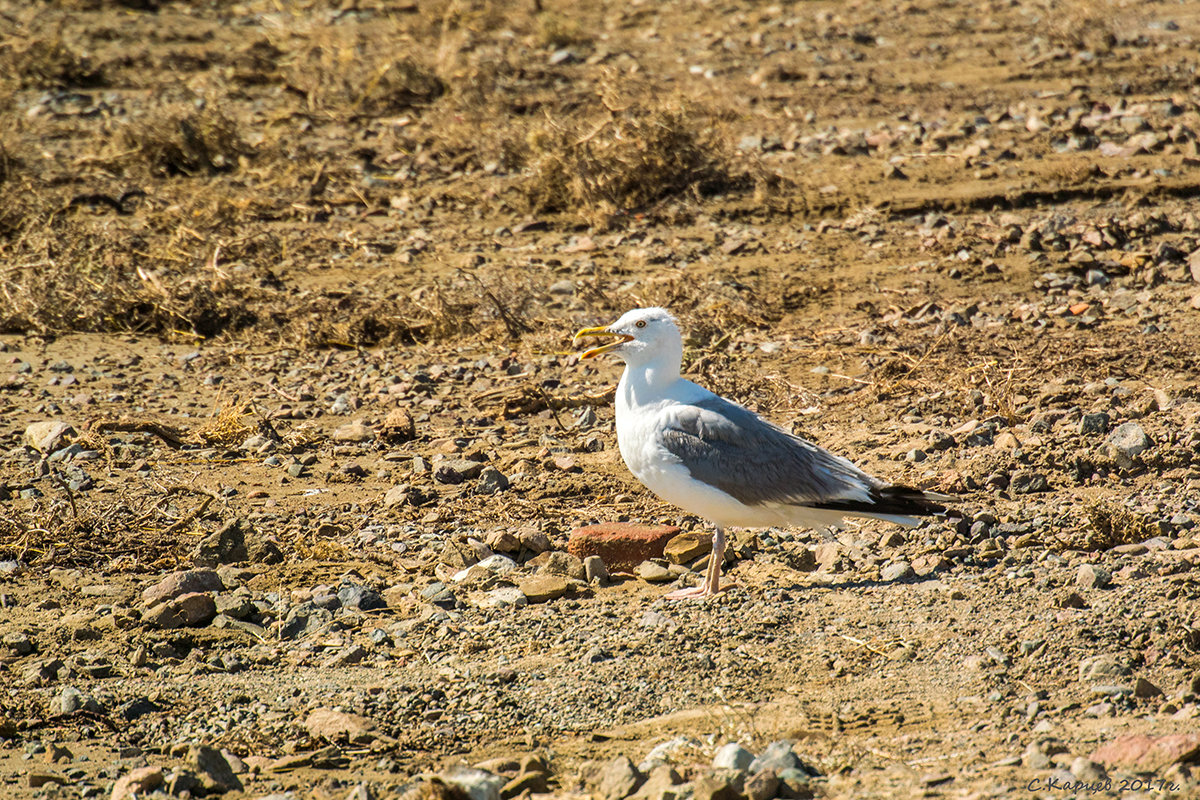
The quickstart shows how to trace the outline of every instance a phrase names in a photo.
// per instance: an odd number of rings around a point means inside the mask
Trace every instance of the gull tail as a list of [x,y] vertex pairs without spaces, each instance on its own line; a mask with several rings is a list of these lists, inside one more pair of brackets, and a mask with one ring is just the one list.
[[960,501],[958,497],[945,494],[920,490],[901,485],[887,485],[870,489],[867,500],[847,499],[831,500],[811,506],[818,508],[840,511],[848,515],[872,517],[882,519],[906,526],[915,526],[923,516],[943,515],[950,518],[962,518],[962,514],[949,506]]

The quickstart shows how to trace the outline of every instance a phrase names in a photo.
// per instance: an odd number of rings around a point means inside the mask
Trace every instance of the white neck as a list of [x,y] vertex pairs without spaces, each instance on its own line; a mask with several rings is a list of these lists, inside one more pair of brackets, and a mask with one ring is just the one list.
[[637,358],[627,362],[626,367],[620,381],[619,391],[630,405],[642,405],[650,402],[651,398],[660,398],[666,389],[679,380],[682,356],[682,346],[675,352],[657,352],[654,358],[643,361]]

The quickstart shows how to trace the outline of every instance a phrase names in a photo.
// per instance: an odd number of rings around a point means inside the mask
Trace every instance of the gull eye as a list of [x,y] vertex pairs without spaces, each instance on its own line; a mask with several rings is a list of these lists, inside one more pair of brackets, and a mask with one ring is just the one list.
[[644,320],[639,320],[635,322],[635,327],[640,328],[644,328],[646,325],[646,321]]

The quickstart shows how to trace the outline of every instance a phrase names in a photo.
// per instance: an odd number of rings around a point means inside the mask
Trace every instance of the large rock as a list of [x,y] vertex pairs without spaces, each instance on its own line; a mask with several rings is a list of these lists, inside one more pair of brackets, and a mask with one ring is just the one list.
[[149,794],[163,784],[164,776],[162,767],[152,767],[148,766],[135,769],[115,782],[111,794],[111,800],[132,800]]
[[334,442],[345,443],[363,443],[371,441],[375,438],[375,434],[373,430],[361,421],[354,421],[336,428],[331,434],[331,438]]
[[1141,735],[1122,736],[1110,743],[1102,746],[1091,754],[1090,759],[1111,768],[1118,768],[1140,773],[1146,772],[1159,774],[1173,764],[1195,760],[1200,754],[1200,733],[1181,733],[1156,737]]
[[561,551],[549,551],[538,555],[527,562],[528,566],[536,568],[539,574],[560,575],[575,580],[586,580],[586,571],[581,559],[569,553]]
[[371,719],[325,707],[320,707],[313,710],[306,719],[304,725],[310,736],[316,739],[323,739],[334,744],[346,742],[357,744],[368,744],[378,738],[376,734],[377,724]]
[[215,600],[211,594],[204,592],[195,592],[182,595],[152,606],[143,613],[142,621],[150,626],[165,629],[173,629],[183,627],[197,627],[206,625],[214,619],[217,613]]
[[29,446],[43,453],[50,453],[60,448],[68,437],[74,436],[77,431],[69,424],[60,420],[52,420],[32,423],[28,425],[24,433],[24,442]]
[[218,530],[201,541],[191,556],[195,566],[209,568],[224,564],[244,562],[248,557],[243,528],[240,520],[236,519],[227,522]]
[[627,757],[620,756],[607,763],[598,776],[596,791],[601,800],[621,800],[633,794],[644,782],[645,778]]
[[540,574],[525,579],[520,582],[518,587],[529,603],[539,603],[558,598],[566,594],[569,585],[566,579],[557,575]]
[[214,748],[202,745],[192,745],[189,749],[186,761],[199,779],[205,794],[221,794],[231,791],[239,791],[243,789],[243,785],[222,753]]
[[644,561],[655,558],[662,558],[667,544],[681,530],[675,526],[646,526],[627,523],[608,523],[577,528],[571,532],[567,551],[581,560],[588,556],[599,555],[611,571],[631,571]]
[[212,569],[203,568],[171,573],[158,583],[144,590],[142,594],[142,601],[145,606],[152,606],[184,594],[202,592],[223,591],[225,587],[219,575]]
[[664,549],[664,556],[671,564],[686,564],[711,552],[712,546],[712,537],[706,533],[699,531],[687,531],[679,534],[670,539]]

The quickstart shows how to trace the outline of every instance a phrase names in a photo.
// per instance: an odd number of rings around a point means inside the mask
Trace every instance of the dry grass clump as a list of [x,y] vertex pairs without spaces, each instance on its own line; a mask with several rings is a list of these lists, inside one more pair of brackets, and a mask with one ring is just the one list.
[[1117,10],[1111,0],[1047,0],[1044,6],[1042,29],[1053,45],[1073,50],[1088,49],[1101,53],[1109,51],[1118,41],[1119,22],[1117,18]]
[[[287,81],[290,88],[303,95],[309,111],[326,111],[370,116],[392,114],[433,102],[445,92],[445,86],[435,72],[407,53],[403,42],[361,31],[347,32],[332,28],[312,34],[309,46],[300,52],[292,62]],[[381,41],[392,43],[391,49],[381,50],[379,46]],[[403,38],[403,33],[396,31],[397,40]]]
[[590,44],[594,37],[584,32],[578,21],[549,12],[545,12],[537,16],[535,24],[534,38],[535,44],[541,47],[558,49],[576,45]]
[[1082,541],[1072,543],[1077,549],[1103,551],[1119,545],[1138,543],[1152,537],[1155,531],[1145,518],[1118,503],[1101,501],[1088,503],[1084,510],[1091,526],[1082,533]]
[[79,53],[57,36],[30,40],[23,48],[15,49],[0,61],[0,71],[8,74],[22,89],[55,89],[77,87],[92,87],[102,85],[104,81],[103,71],[92,64],[88,57]]
[[20,208],[0,239],[0,257],[7,266],[0,274],[0,333],[56,333],[68,331],[143,331],[208,337],[224,331],[242,329],[257,321],[247,286],[234,283],[198,253],[181,264],[179,240],[152,243],[108,218],[97,220],[34,198]]
[[239,158],[253,153],[242,137],[236,122],[209,104],[199,108],[192,106],[162,106],[146,118],[123,129],[120,136],[120,145],[124,153],[144,161],[154,170],[170,175],[192,175],[203,172],[214,173],[230,171],[238,166]]
[[677,106],[646,107],[632,104],[619,108],[608,107],[607,113],[597,119],[549,120],[526,137],[526,159],[530,175],[522,188],[533,210],[575,212],[594,222],[623,213],[642,211],[669,197],[690,193],[697,197],[725,190],[735,184],[727,143],[693,111]]

